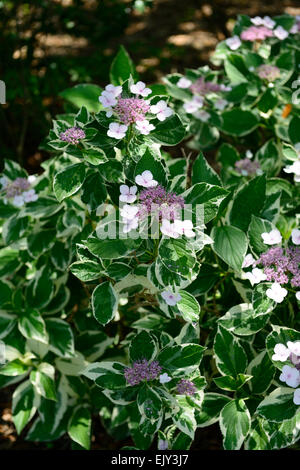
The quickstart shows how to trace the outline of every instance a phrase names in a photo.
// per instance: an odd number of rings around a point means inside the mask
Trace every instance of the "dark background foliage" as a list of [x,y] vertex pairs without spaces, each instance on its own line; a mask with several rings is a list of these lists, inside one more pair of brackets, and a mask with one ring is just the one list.
[[266,1],[230,0],[184,0],[33,0],[26,2],[20,0],[0,1],[0,77],[6,84],[6,105],[0,106],[0,134],[1,158],[13,158],[32,172],[38,171],[41,161],[48,157],[46,153],[38,149],[40,143],[47,134],[51,125],[51,118],[63,110],[63,101],[59,94],[62,90],[79,83],[95,83],[103,86],[107,83],[109,66],[120,45],[124,44],[136,65],[142,79],[149,83],[158,81],[164,74],[177,71],[183,72],[186,67],[194,68],[208,63],[210,55],[219,41],[230,35],[234,20],[239,13],[254,15],[275,15],[285,13],[300,14],[298,0],[270,0]]

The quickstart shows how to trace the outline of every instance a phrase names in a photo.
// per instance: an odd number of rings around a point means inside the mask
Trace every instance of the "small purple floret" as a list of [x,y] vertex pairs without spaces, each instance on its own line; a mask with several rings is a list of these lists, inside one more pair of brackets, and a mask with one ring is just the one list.
[[194,384],[190,381],[185,379],[181,379],[179,383],[177,385],[177,393],[183,395],[187,395],[191,396],[195,394],[196,392],[196,388]]
[[162,368],[157,361],[149,362],[145,359],[134,362],[131,368],[127,368],[124,373],[126,380],[131,386],[137,385],[143,381],[148,381],[156,379],[161,372]]
[[71,127],[65,131],[60,133],[60,139],[63,141],[74,144],[74,145],[78,145],[79,141],[85,138],[86,136],[85,132],[80,128],[78,127]]

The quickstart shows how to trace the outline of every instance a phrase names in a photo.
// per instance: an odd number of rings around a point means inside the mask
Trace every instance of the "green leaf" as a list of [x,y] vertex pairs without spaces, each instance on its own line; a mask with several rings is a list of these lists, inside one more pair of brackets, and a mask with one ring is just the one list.
[[221,130],[227,134],[241,137],[250,133],[258,126],[259,121],[255,114],[249,111],[244,110],[237,108],[231,110],[223,112],[221,116],[222,120]]
[[101,264],[97,262],[93,261],[79,261],[72,263],[70,266],[70,271],[79,279],[84,282],[88,282],[93,280],[98,279],[103,275],[103,268]]
[[54,178],[53,187],[55,195],[59,202],[70,196],[74,194],[79,190],[83,183],[85,178],[85,167],[83,163],[79,163],[68,166],[56,174]]
[[221,318],[220,317],[219,322],[229,331],[231,331],[235,334],[243,336],[248,336],[256,333],[264,328],[269,319],[269,315],[268,312],[261,312],[257,314],[253,308],[251,304],[244,303],[233,307]]
[[299,407],[293,403],[294,389],[286,387],[280,387],[276,389],[262,401],[259,405],[257,409],[257,413],[262,416],[269,421],[273,422],[281,422],[292,418],[299,412]]
[[37,369],[32,371],[30,374],[30,380],[35,389],[37,393],[47,399],[56,400],[56,393],[54,377],[55,371],[54,367],[48,363],[40,363]]
[[237,271],[240,271],[247,251],[248,245],[248,241],[246,235],[239,229],[233,226],[223,226],[219,227],[214,227],[211,236],[214,241],[212,248],[218,256],[222,259],[232,268]]
[[13,242],[19,240],[24,234],[28,226],[29,222],[29,218],[27,217],[18,217],[18,215],[14,215],[6,221],[3,225],[2,232],[2,236],[6,245],[8,245]]
[[228,191],[218,186],[207,184],[209,183],[197,183],[181,195],[185,198],[185,203],[188,204],[203,205],[204,211],[204,218],[203,223],[207,223],[217,215],[221,203],[228,194]]
[[247,80],[248,71],[242,56],[237,54],[229,54],[226,58],[224,62],[224,66],[226,74],[230,81],[234,85],[249,81]]
[[[16,324],[16,317],[3,311],[0,311],[0,339],[4,338],[12,331]],[[2,283],[0,283],[0,290],[2,287]]]
[[47,265],[44,265],[41,269],[36,272],[35,275],[28,285],[26,289],[26,301],[28,306],[34,309],[38,309],[45,308],[49,304],[51,300],[53,295],[54,287],[53,283],[50,277],[50,273]]
[[34,218],[50,217],[60,210],[62,206],[57,203],[57,199],[53,196],[39,196],[37,200],[31,203],[27,203],[24,209],[24,213]]
[[129,351],[130,358],[131,362],[135,362],[135,361],[143,359],[147,359],[148,361],[152,361],[155,357],[157,353],[157,348],[156,343],[152,335],[145,331],[141,331],[141,332],[134,336],[134,337],[130,344]]
[[262,394],[266,392],[270,386],[274,378],[276,370],[268,356],[267,351],[261,351],[249,364],[247,370],[247,374],[252,375],[251,381],[249,383],[249,388],[253,394]]
[[159,183],[165,186],[167,182],[164,168],[161,162],[154,158],[153,154],[148,148],[136,165],[135,172],[135,176],[142,174],[146,170],[150,170],[152,174],[154,179]]
[[50,249],[54,245],[56,233],[55,229],[45,229],[33,234],[29,235],[28,240],[28,249],[30,253],[33,258],[37,258],[46,251]]
[[278,361],[274,361],[272,358],[276,344],[282,344],[287,345],[288,341],[294,342],[296,341],[300,341],[300,332],[296,330],[289,328],[281,326],[276,325],[272,325],[273,331],[267,336],[266,341],[267,350],[270,359],[277,368],[281,370],[286,363],[290,365],[290,361],[284,362]]
[[197,423],[197,427],[206,427],[211,425],[218,421],[220,413],[223,408],[227,403],[232,400],[228,396],[216,393],[212,393],[208,392],[209,393],[205,393],[203,403],[202,401],[201,411],[197,410],[195,415]]
[[91,379],[95,381],[96,385],[105,389],[112,390],[117,390],[126,387],[126,380],[124,374],[126,367],[125,365],[117,362],[101,362],[88,367],[86,371],[83,371],[83,375],[85,375]]
[[101,259],[118,259],[126,256],[139,247],[139,242],[130,238],[124,239],[101,239],[94,237],[89,237],[86,244],[87,247],[90,252]]
[[251,379],[251,375],[242,374],[238,374],[236,378],[234,378],[231,376],[227,375],[218,377],[214,379],[213,379],[217,386],[222,389],[230,391],[235,391],[240,389],[246,383]]
[[240,344],[237,338],[230,333],[230,332],[220,325],[219,325],[217,333],[215,337],[214,346],[214,353],[217,367],[222,374],[237,377],[239,373],[244,373],[247,366],[247,357],[245,352],[243,348]]
[[300,121],[300,117],[296,115],[294,116],[293,116],[289,124],[288,132],[290,140],[291,140],[292,144],[295,144],[299,142]]
[[136,78],[137,77],[135,69],[132,61],[129,55],[124,47],[120,46],[119,52],[114,59],[111,65],[110,74],[110,80],[113,85],[121,85],[132,76],[132,77]]
[[29,432],[26,437],[26,440],[39,442],[52,441],[57,439],[66,433],[69,418],[72,407],[68,407],[69,398],[66,391],[66,386],[63,378],[61,378],[57,388],[57,401],[50,400],[40,396],[40,403],[38,407],[39,418],[37,418],[31,426]]
[[107,281],[97,286],[92,295],[92,308],[93,314],[97,321],[104,326],[111,321],[114,317],[116,313],[118,306],[118,298],[116,293],[110,282]]
[[29,310],[29,309],[22,313],[19,317],[18,327],[23,336],[30,339],[34,339],[43,343],[48,344],[48,336],[46,330],[45,323],[43,319],[39,313],[35,310]]
[[1,249],[0,250],[0,278],[2,277],[6,277],[12,275],[19,267],[21,263],[20,264],[19,257],[19,251],[11,248],[10,247],[6,247]]
[[194,253],[189,248],[187,240],[183,238],[176,239],[162,239],[159,246],[159,258],[166,267],[170,270],[184,277],[188,276],[190,272],[195,265],[196,261],[196,257]]
[[12,397],[12,407],[13,421],[16,428],[18,434],[20,434],[23,429],[27,424],[33,417],[36,411],[38,404],[38,400],[36,400],[33,386],[29,380],[27,380],[18,386],[15,390]]
[[68,433],[72,440],[76,442],[81,445],[84,449],[88,450],[90,449],[91,433],[91,426],[92,422],[90,408],[86,405],[80,405],[76,407],[70,420],[68,426]]
[[98,166],[99,165],[103,163],[108,161],[108,160],[103,150],[99,148],[100,149],[84,149],[82,150],[82,154],[85,160],[92,165]]
[[202,152],[200,152],[193,164],[192,171],[192,184],[204,182],[213,185],[222,186],[222,183],[218,175],[210,165],[209,165]]
[[137,398],[137,402],[138,408],[142,418],[140,423],[145,434],[154,434],[160,427],[163,409],[163,404],[161,399],[158,393],[152,388],[145,384],[139,391]]
[[[0,308],[4,308],[11,302],[13,290],[12,292],[12,286],[7,282],[0,280]],[[0,329],[0,333],[1,335],[1,331]]]
[[182,122],[177,114],[173,114],[173,115],[169,117],[163,121],[159,121],[155,126],[155,130],[152,131],[149,135],[149,139],[156,143],[166,146],[172,146],[176,145],[181,142],[185,135],[185,130]]
[[179,292],[181,296],[181,299],[176,305],[180,313],[185,321],[190,322],[198,322],[199,320],[200,310],[200,306],[194,296],[185,291],[179,291]]
[[46,325],[46,329],[49,336],[49,343],[50,349],[56,354],[61,357],[70,357],[74,355],[74,339],[72,329],[68,323],[58,318],[50,318],[45,321]]
[[250,430],[251,420],[250,414],[243,400],[233,400],[225,405],[221,412],[220,417],[220,428],[223,435],[223,445],[225,450],[239,450],[241,447]]
[[7,363],[1,367],[0,368],[0,373],[1,375],[14,377],[17,376],[22,375],[28,371],[29,370],[29,366],[21,361],[20,359],[14,359],[14,360]]
[[89,112],[97,112],[101,109],[101,105],[98,99],[102,91],[102,90],[98,85],[88,84],[80,84],[70,88],[63,91],[58,94],[77,107],[80,108],[83,106],[85,106]]
[[241,187],[235,195],[229,217],[230,223],[244,231],[248,231],[247,230],[251,221],[251,216],[254,215],[258,216],[263,207],[265,201],[266,183],[266,179],[265,175],[254,178]]
[[194,369],[199,367],[205,348],[199,345],[195,344],[184,344],[179,346],[179,345],[167,347],[160,352],[157,359],[162,367],[174,372],[181,369],[186,369],[186,370],[190,368]]
[[54,245],[51,250],[51,260],[57,270],[64,271],[67,269],[70,263],[72,254],[69,245],[68,247],[68,243],[64,243],[60,241],[56,241]]
[[252,215],[251,220],[248,231],[248,235],[250,244],[250,246],[255,253],[259,254],[266,251],[269,248],[265,245],[261,236],[262,233],[269,232],[275,228],[273,224],[267,220]]
[[81,198],[84,203],[89,205],[91,210],[95,210],[105,201],[107,197],[107,193],[106,188],[102,179],[99,172],[94,172],[87,177],[83,184],[82,189],[82,194]]

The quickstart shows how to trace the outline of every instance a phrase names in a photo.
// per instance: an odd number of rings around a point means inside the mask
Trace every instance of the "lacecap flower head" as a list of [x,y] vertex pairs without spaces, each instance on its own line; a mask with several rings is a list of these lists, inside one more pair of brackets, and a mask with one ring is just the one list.
[[106,116],[109,118],[113,117],[114,121],[110,122],[107,134],[110,137],[119,140],[123,139],[126,135],[129,126],[133,126],[138,133],[143,135],[147,135],[156,128],[149,120],[157,119],[163,121],[173,114],[173,110],[168,106],[166,101],[160,100],[154,104],[151,103],[150,99],[146,99],[152,92],[151,88],[147,88],[144,82],[139,81],[130,85],[129,89],[129,93],[124,91],[122,86],[115,86],[111,84],[107,85],[99,97],[99,100],[106,112]]

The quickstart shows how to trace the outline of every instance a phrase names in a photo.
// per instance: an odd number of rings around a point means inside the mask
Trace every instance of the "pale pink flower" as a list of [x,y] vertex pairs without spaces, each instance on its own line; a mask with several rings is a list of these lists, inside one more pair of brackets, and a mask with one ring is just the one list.
[[195,112],[201,108],[203,106],[204,98],[200,96],[194,96],[191,101],[185,102],[183,105],[184,110],[185,108],[186,113],[191,114]]
[[24,203],[25,202],[32,202],[37,200],[38,199],[38,195],[36,193],[34,189],[30,189],[30,190],[23,192]]
[[164,121],[165,119],[173,114],[173,111],[167,104],[164,100],[160,100],[156,105],[152,105],[150,109],[151,113],[156,114],[157,119],[161,120],[159,121]]
[[225,40],[226,45],[232,50],[236,50],[240,47],[242,43],[240,39],[237,35],[234,36]]
[[195,237],[195,233],[193,230],[193,224],[191,220],[184,220],[184,221],[176,219],[174,222],[175,230],[177,232],[180,234],[182,234],[189,238]]
[[159,378],[160,383],[162,384],[170,382],[172,379],[173,378],[169,377],[167,373],[164,373],[160,375]]
[[137,217],[130,220],[128,219],[124,219],[123,222],[124,223],[123,228],[123,233],[127,233],[131,231],[132,229],[136,229],[137,228],[139,223],[139,219]]
[[14,195],[13,201],[14,202],[12,202],[14,206],[18,207],[22,207],[24,204],[24,200],[23,195],[16,195],[15,197]]
[[287,346],[290,352],[291,352],[297,356],[300,356],[300,341],[296,341],[294,342],[288,341],[287,344]]
[[299,405],[300,405],[300,387],[299,389],[295,390],[294,394],[293,399],[294,404]]
[[111,94],[115,97],[119,96],[122,92],[122,86],[115,86],[111,84],[109,84],[105,87],[105,91]]
[[160,229],[163,234],[171,238],[179,238],[179,234],[176,230],[175,228],[175,224],[166,219],[163,219],[162,222]]
[[292,240],[293,244],[298,245],[300,245],[300,230],[298,229],[293,229],[291,235]]
[[153,176],[151,172],[152,171],[146,170],[140,175],[137,175],[135,178],[135,182],[139,185],[148,188],[157,186],[158,182],[157,181],[153,179]]
[[130,91],[134,94],[140,95],[144,97],[146,97],[153,92],[152,91],[150,88],[147,88],[145,83],[141,81],[138,81],[137,83],[130,86]]
[[127,125],[121,124],[114,122],[109,124],[109,129],[107,132],[107,134],[108,136],[119,140],[125,137],[128,127]]
[[181,299],[182,298],[180,294],[176,294],[169,290],[165,290],[167,291],[163,291],[161,294],[162,297],[169,306],[175,306]]
[[99,97],[99,101],[105,109],[106,108],[110,108],[116,105],[117,103],[116,96],[115,98],[114,94],[107,91],[103,91],[101,95]]
[[264,244],[271,245],[277,244],[281,243],[282,239],[282,237],[278,229],[275,228],[269,232],[265,232],[261,234]]
[[177,86],[182,89],[186,89],[190,87],[192,83],[191,80],[188,79],[184,77],[181,77],[177,83]]
[[274,349],[274,353],[271,360],[283,362],[287,361],[290,355],[290,351],[284,344],[280,343],[279,343],[275,345]]
[[137,214],[139,210],[138,206],[132,206],[127,204],[126,203],[122,209],[121,208],[120,214],[124,220],[131,220],[135,219]]
[[278,26],[273,30],[274,34],[278,39],[283,40],[287,38],[289,34],[282,26]]
[[145,119],[146,120],[137,121],[135,125],[135,126],[140,133],[144,135],[148,135],[151,131],[155,129],[155,126]]
[[267,289],[266,293],[267,297],[268,297],[273,300],[277,303],[282,303],[282,302],[288,293],[288,291],[279,284],[280,283],[274,282],[271,286],[271,288]]
[[246,255],[243,262],[242,267],[242,268],[246,268],[250,266],[254,266],[253,265],[255,262],[255,260],[252,254],[250,253]]
[[250,281],[251,285],[254,285],[266,280],[266,276],[262,270],[258,268],[255,268],[251,271],[253,272],[249,272],[245,273],[244,277]]
[[281,375],[280,375],[279,379],[284,382],[289,386],[295,388],[300,384],[300,374],[298,370],[296,368],[287,365],[283,366]]

